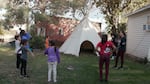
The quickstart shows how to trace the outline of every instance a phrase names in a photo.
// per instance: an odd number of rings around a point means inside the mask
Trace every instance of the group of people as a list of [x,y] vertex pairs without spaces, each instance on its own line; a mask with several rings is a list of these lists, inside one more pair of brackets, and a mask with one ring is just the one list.
[[31,39],[31,35],[20,28],[20,33],[16,35],[15,36],[15,51],[17,60],[16,61],[16,68],[21,71],[20,72],[21,77],[29,77],[27,74],[26,70],[27,66],[27,52],[30,52],[33,57],[35,55],[33,54],[31,49],[29,45],[29,42],[27,42]]
[[[104,81],[108,81],[109,67],[110,59],[111,55],[115,55],[115,64],[113,68],[115,68],[119,69],[123,68],[124,58],[124,54],[126,50],[126,36],[125,32],[121,31],[119,34],[119,39],[115,40],[113,39],[112,41],[108,41],[108,37],[107,34],[105,34],[101,35],[101,41],[97,44],[96,49],[100,56],[99,57],[99,69],[100,81],[103,81],[103,66],[105,62],[105,77]],[[29,42],[27,42],[31,39],[31,35],[30,34],[25,32],[24,30],[20,30],[20,34],[15,36],[16,55],[17,56],[16,67],[16,68],[20,70],[20,75],[23,77],[30,77],[27,74],[26,70],[27,66],[27,52],[30,52],[33,57],[35,55],[32,52],[32,51],[29,46]],[[44,54],[47,56],[48,60],[48,82],[52,82],[50,81],[56,82],[57,76],[57,64],[60,63],[60,55],[59,50],[55,45],[55,44],[54,40],[50,40],[48,36],[47,35],[45,42],[45,50]],[[121,64],[118,68],[118,62],[120,56],[121,62]],[[52,77],[53,79],[53,80],[51,79]],[[52,73],[53,71],[53,75]]]
[[[20,30],[20,33],[17,35],[15,35],[15,48],[17,49],[15,49],[17,61],[16,59],[16,68],[21,71],[20,72],[21,77],[29,77],[29,75],[27,73],[27,60],[28,56],[27,55],[27,51],[28,53],[29,51],[34,58],[34,55],[31,48],[30,49],[29,42],[30,38],[31,40],[31,35],[28,33],[24,31],[26,30]],[[57,64],[60,63],[60,56],[58,48],[56,48],[54,40],[50,40],[47,35],[45,43],[45,50],[44,54],[47,56],[48,60],[48,82],[51,82],[52,81],[51,78],[52,78],[51,75],[53,75],[53,83],[54,82],[58,81],[56,80],[57,72]],[[54,72],[53,73],[53,74],[50,73]]]
[[[115,65],[112,67],[117,69],[121,69],[123,68],[124,60],[124,56],[126,49],[126,35],[124,31],[120,31],[119,34],[118,38],[116,37],[115,39],[113,36],[112,41],[108,41],[108,37],[107,34],[105,34],[101,35],[101,42],[98,43],[96,47],[96,50],[99,54],[100,55],[99,60],[99,69],[100,81],[103,81],[103,65],[105,62],[105,77],[104,81],[108,81],[109,68],[110,58],[112,55],[115,56]],[[118,62],[120,56],[121,62],[121,64],[118,68]]]

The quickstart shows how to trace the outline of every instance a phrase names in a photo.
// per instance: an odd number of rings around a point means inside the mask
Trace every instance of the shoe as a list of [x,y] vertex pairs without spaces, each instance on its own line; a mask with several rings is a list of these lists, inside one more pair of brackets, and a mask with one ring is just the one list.
[[54,80],[54,83],[58,82],[56,81],[58,80]]
[[25,76],[21,75],[18,77],[22,78]]
[[101,80],[100,78],[100,82],[103,82],[102,78]]
[[106,79],[103,81],[108,82],[108,80]]
[[24,75],[24,77],[29,78],[29,76],[28,75]]
[[121,66],[117,68],[123,70],[123,67]]
[[113,66],[112,68],[114,69],[118,69],[117,66]]

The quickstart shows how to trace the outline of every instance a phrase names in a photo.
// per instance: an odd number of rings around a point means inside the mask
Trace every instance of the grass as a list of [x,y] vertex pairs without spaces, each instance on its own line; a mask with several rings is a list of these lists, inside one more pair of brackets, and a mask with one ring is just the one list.
[[[109,82],[108,83],[104,82],[101,82],[97,79],[99,79],[98,64],[98,57],[94,56],[95,55],[85,53],[81,53],[81,56],[79,57],[72,56],[70,55],[61,54],[61,62],[58,66],[58,72],[57,76],[58,82],[55,84],[150,84],[150,65],[146,64],[147,65],[137,63],[132,61],[133,60],[126,59],[125,61],[125,65],[126,69],[124,70],[118,70],[110,68],[114,65],[114,61],[111,61],[110,66]],[[12,48],[4,47],[0,47],[0,84],[48,84],[47,81],[47,60],[42,51],[40,52],[34,52],[36,56],[35,58],[29,56],[28,65],[28,73],[30,76],[30,78],[20,78],[19,75],[19,71],[16,70],[15,65],[16,57]],[[68,66],[71,66],[75,69],[73,70],[68,70],[67,68]]]

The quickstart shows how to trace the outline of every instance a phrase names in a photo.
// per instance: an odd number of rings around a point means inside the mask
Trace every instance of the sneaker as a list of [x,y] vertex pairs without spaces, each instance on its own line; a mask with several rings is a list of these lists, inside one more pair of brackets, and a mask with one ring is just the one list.
[[117,68],[123,70],[123,67],[121,66]]
[[25,76],[21,75],[18,77],[22,78]]
[[58,82],[56,81],[58,80],[54,80],[54,83]]
[[101,80],[100,78],[100,82],[103,82],[102,78]]
[[106,80],[105,78],[104,82],[108,82],[107,78]]
[[24,77],[29,78],[29,76],[28,75],[24,75]]
[[48,82],[51,82],[51,80],[48,80]]
[[112,68],[114,69],[118,69],[117,66],[113,66]]

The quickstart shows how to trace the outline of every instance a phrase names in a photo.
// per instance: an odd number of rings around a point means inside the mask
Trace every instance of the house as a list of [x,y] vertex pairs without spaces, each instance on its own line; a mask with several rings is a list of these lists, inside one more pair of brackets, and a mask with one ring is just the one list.
[[143,7],[137,10],[136,11],[129,14],[128,15],[127,30],[128,31],[127,34],[127,49],[126,53],[136,57],[139,58],[145,58],[149,56],[148,54],[150,51],[150,4],[148,5]]

